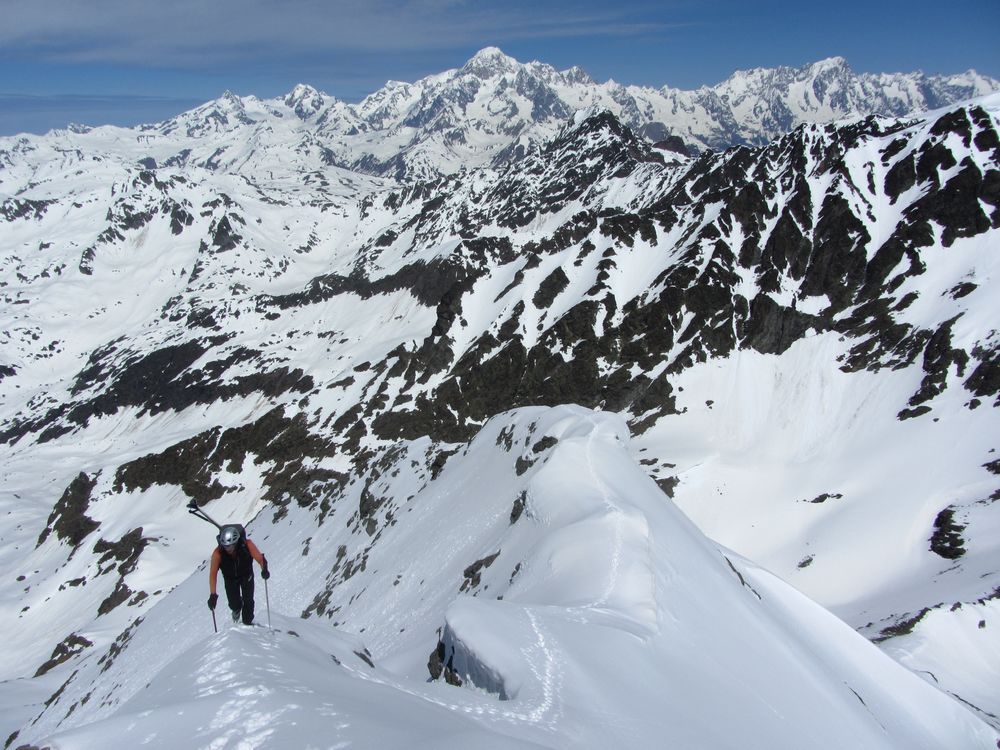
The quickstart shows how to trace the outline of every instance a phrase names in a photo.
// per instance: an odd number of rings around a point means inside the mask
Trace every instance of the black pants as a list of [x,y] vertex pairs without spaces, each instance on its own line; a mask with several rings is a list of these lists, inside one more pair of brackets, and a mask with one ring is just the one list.
[[250,575],[242,579],[235,579],[224,578],[225,587],[229,608],[234,611],[240,611],[243,624],[249,625],[253,623],[254,615],[254,576]]

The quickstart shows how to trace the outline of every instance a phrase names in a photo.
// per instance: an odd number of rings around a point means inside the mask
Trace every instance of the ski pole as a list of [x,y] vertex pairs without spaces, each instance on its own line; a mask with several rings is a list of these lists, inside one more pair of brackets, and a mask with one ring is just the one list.
[[265,596],[266,606],[268,618],[268,625],[269,631],[271,628],[271,620],[269,604],[268,584],[267,579],[264,579],[265,591]]
[[211,609],[213,624],[213,628],[215,633],[218,633],[216,619],[214,608],[212,611]]
[[187,505],[188,512],[198,517],[211,523],[220,529],[223,527],[219,524],[200,508],[197,506],[197,502],[193,499]]

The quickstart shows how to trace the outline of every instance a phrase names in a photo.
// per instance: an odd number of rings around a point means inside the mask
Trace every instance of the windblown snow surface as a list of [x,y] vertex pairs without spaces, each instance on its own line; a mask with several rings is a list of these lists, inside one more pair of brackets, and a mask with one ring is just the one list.
[[[891,659],[845,624],[766,571],[709,541],[662,493],[633,458],[627,428],[619,416],[568,407],[523,409],[494,418],[469,445],[462,445],[432,482],[407,472],[408,454],[393,466],[393,491],[408,499],[396,512],[407,521],[390,527],[368,567],[402,574],[367,577],[369,588],[353,605],[354,622],[366,623],[354,634],[290,615],[304,608],[300,582],[323,573],[337,549],[331,522],[316,530],[304,555],[295,511],[275,523],[268,509],[249,528],[275,568],[269,587],[270,628],[263,595],[255,628],[221,622],[215,634],[206,608],[203,569],[165,596],[123,640],[116,657],[83,663],[66,686],[101,685],[74,702],[77,728],[51,734],[50,718],[28,728],[32,741],[63,750],[107,746],[177,747],[584,748],[629,747],[794,748],[993,748],[997,734],[960,705]],[[443,660],[464,687],[427,679],[427,648],[439,627]],[[484,559],[474,591],[461,592],[469,557]],[[208,535],[190,519],[186,533]]]

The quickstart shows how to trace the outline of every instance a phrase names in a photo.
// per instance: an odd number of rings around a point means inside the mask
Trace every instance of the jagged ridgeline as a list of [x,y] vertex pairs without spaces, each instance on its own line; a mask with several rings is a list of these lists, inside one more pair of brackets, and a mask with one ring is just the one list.
[[[331,168],[289,176],[235,174],[160,159],[144,165],[97,134],[91,153],[33,140],[2,141],[3,257],[0,435],[4,484],[20,504],[5,560],[24,586],[23,630],[43,628],[48,640],[18,635],[17,648],[42,674],[109,645],[87,630],[98,617],[120,633],[205,556],[151,530],[193,498],[219,516],[248,519],[264,506],[277,506],[276,524],[294,509],[308,512],[312,523],[342,522],[346,538],[302,613],[350,624],[350,604],[337,600],[337,583],[366,573],[367,552],[388,525],[406,522],[388,488],[405,455],[425,482],[433,480],[457,445],[471,441],[490,417],[518,407],[574,404],[623,414],[637,442],[648,436],[650,473],[683,503],[686,480],[656,448],[655,436],[691,413],[682,385],[739,361],[782,362],[811,351],[810,369],[872,389],[871,418],[926,431],[938,420],[974,423],[976,436],[945,497],[918,498],[898,512],[922,530],[921,551],[950,566],[965,563],[930,600],[888,596],[885,605],[853,611],[873,637],[903,635],[929,612],[962,602],[995,602],[1000,580],[984,563],[994,545],[965,543],[975,529],[996,525],[997,458],[988,444],[1000,398],[995,251],[1000,233],[1000,144],[995,97],[924,116],[802,126],[768,144],[689,156],[651,146],[607,110],[577,114],[546,144],[509,154],[503,165],[404,183]],[[136,591],[128,578],[154,550],[173,559],[157,590]],[[806,549],[806,537],[789,534],[789,570],[817,576],[835,564]],[[817,498],[795,507],[833,513],[851,500],[850,487],[807,488],[792,499]],[[938,580],[924,558],[898,579]],[[493,549],[469,566],[470,588]],[[856,551],[877,566],[877,549]],[[330,514],[351,503],[349,517]]]

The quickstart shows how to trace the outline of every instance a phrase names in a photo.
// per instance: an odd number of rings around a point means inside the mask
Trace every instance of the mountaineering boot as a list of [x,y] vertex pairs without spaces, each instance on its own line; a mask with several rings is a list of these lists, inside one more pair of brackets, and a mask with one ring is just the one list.
[[238,609],[231,610],[232,617],[232,621],[235,623],[239,622],[241,617],[241,611],[242,610]]

